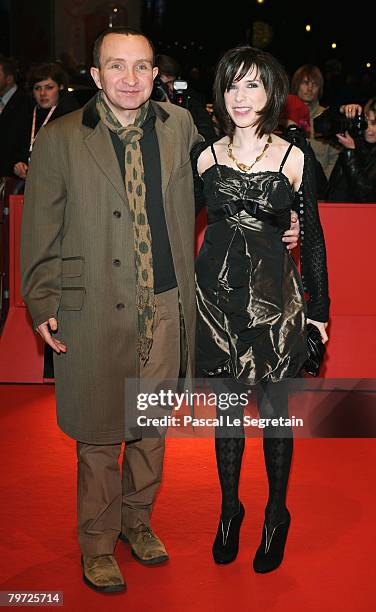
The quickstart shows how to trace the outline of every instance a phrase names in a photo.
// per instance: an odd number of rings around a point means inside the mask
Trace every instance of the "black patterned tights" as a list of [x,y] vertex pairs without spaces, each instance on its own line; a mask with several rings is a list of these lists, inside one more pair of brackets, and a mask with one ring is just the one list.
[[[269,496],[265,512],[265,518],[268,528],[275,526],[286,518],[286,493],[291,463],[293,444],[292,429],[289,427],[268,425],[263,431],[263,448],[269,487]],[[244,429],[242,425],[228,429],[218,427],[216,433],[215,446],[218,471],[222,494],[222,519],[229,519],[238,512],[239,507],[238,488],[244,445]],[[288,418],[288,402],[287,383],[283,381],[279,383],[260,383],[257,388],[257,401],[260,418]],[[231,419],[243,419],[243,409],[240,405],[226,411],[217,410],[217,414],[223,414]]]

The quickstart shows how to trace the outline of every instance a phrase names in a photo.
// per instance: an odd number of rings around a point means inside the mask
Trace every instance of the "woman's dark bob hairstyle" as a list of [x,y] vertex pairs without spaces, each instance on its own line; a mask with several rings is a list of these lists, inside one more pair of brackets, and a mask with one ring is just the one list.
[[67,75],[63,68],[58,63],[52,62],[50,63],[44,63],[32,66],[28,74],[27,79],[27,85],[30,90],[32,90],[35,84],[39,82],[44,80],[51,79],[56,82],[59,87],[66,88],[68,83]]
[[251,69],[255,69],[264,86],[267,97],[267,101],[263,109],[259,111],[259,118],[257,122],[256,133],[260,138],[265,134],[269,134],[277,127],[279,118],[285,103],[289,88],[288,78],[284,69],[276,59],[270,53],[245,45],[228,50],[221,59],[217,66],[213,90],[214,108],[215,114],[225,134],[231,138],[235,129],[235,125],[227,112],[224,100],[224,93],[230,89],[232,83],[242,79]]

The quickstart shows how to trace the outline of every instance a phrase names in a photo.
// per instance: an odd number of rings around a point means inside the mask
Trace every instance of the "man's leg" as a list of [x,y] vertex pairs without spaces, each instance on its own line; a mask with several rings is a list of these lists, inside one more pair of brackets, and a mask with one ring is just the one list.
[[113,554],[116,543],[121,527],[121,503],[122,491],[120,473],[118,461],[121,448],[121,444],[109,445],[94,445],[77,442],[78,473],[77,490],[78,534],[81,551],[85,582],[94,589],[105,592],[119,591],[125,589],[125,583]]
[[[155,496],[159,487],[162,475],[165,441],[162,433],[160,437],[145,437],[127,444],[124,453],[122,482],[123,486],[122,525],[123,534],[131,539],[134,530],[141,531],[150,526],[150,516]],[[178,381],[180,362],[180,321],[178,295],[176,288],[169,291],[156,295],[156,309],[153,334],[153,342],[148,361],[141,369],[141,378],[159,382],[166,380]],[[153,562],[160,557],[167,557],[166,553],[157,554],[158,545],[155,551],[151,551],[148,545],[147,558],[139,548],[139,558],[145,562]],[[141,537],[143,541],[151,543],[152,537]],[[132,548],[135,553],[137,544]]]

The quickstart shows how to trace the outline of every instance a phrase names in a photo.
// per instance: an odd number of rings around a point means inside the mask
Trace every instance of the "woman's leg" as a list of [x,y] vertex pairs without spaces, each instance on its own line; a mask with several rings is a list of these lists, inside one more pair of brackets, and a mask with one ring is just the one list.
[[[286,518],[286,495],[291,463],[293,447],[293,439],[292,428],[281,425],[275,426],[268,426],[264,428],[263,448],[269,487],[269,496],[265,514],[266,521],[270,526],[274,526]],[[288,419],[288,390],[286,381],[275,383],[259,384],[257,391],[258,406],[260,417],[266,419]]]
[[[278,426],[268,425],[264,430],[263,448],[269,487],[269,496],[265,511],[265,519],[262,540],[254,561],[254,570],[261,572],[269,572],[279,566],[283,558],[284,549],[290,520],[290,516],[286,506],[286,495],[291,463],[293,447],[293,439],[292,428],[279,422]],[[260,383],[257,390],[258,406],[260,417],[266,419],[288,419],[288,394],[287,381],[282,381],[278,383]]]
[[[237,557],[240,527],[244,516],[244,509],[239,499],[238,492],[240,473],[245,442],[243,420],[244,408],[239,404],[222,410],[217,406],[217,418],[224,418],[224,425],[216,428],[215,448],[218,472],[222,495],[221,516],[215,541],[213,545],[213,552],[214,560],[218,563],[229,563]],[[239,388],[233,389],[235,383],[231,382],[231,393],[240,393]],[[232,425],[236,419],[240,421],[240,425],[233,426],[229,426],[228,419]]]

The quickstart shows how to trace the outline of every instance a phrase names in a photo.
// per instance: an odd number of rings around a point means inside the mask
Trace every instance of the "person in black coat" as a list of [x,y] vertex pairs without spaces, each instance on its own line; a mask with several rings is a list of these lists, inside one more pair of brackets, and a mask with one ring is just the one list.
[[27,95],[16,84],[17,67],[13,59],[4,56],[0,56],[0,177],[13,176],[13,168],[19,147],[24,148],[27,146],[27,132],[30,121],[30,115]]
[[[376,202],[376,97],[369,99],[365,107],[364,114],[368,124],[364,134],[351,135],[346,130],[345,135],[337,134],[338,141],[344,146],[340,154],[331,174],[325,200],[335,202],[353,202],[357,203],[370,202]],[[341,111],[351,120],[362,113],[362,107],[357,104],[348,104],[341,107]]]
[[34,105],[34,107],[25,130],[25,134],[17,149],[17,156],[14,162],[13,171],[19,178],[25,179],[28,171],[28,161],[39,129],[50,121],[54,120],[68,113],[78,109],[79,105],[72,94],[66,93],[67,79],[67,75],[58,63],[43,63],[32,68],[28,76],[28,87],[32,93]]
[[159,71],[155,85],[157,85],[157,97],[154,98],[160,101],[169,101],[183,106],[188,109],[191,114],[198,131],[207,141],[216,138],[216,133],[211,116],[206,108],[205,97],[195,90],[187,83],[187,87],[179,95],[174,88],[174,82],[181,77],[181,68],[179,63],[173,57],[162,54],[156,55],[156,65]]

